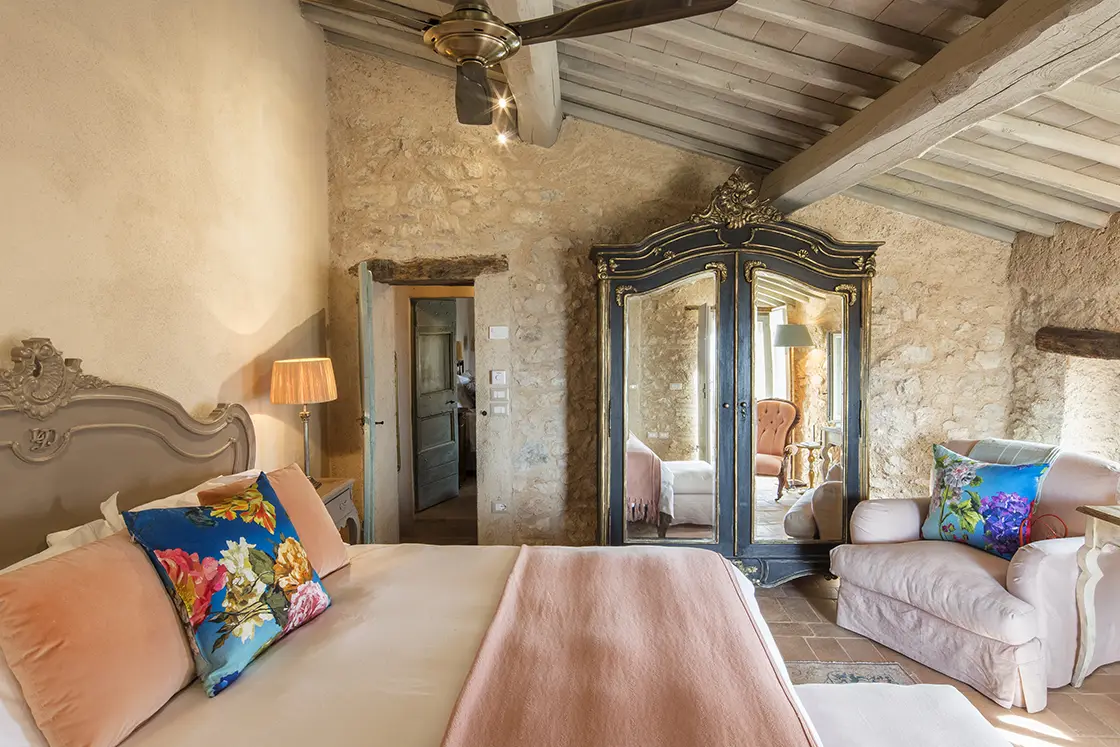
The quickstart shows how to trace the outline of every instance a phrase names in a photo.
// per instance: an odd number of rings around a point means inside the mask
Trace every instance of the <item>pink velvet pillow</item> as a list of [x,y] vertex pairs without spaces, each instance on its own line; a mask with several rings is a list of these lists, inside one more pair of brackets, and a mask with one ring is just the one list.
[[34,719],[51,747],[114,747],[195,678],[193,658],[177,616],[158,577],[143,551],[131,542],[127,533],[119,533],[0,576],[0,649],[19,683]]
[[[337,527],[316,490],[298,465],[294,463],[285,468],[266,473],[268,480],[292,522],[312,566],[321,578],[349,564],[349,557]],[[255,480],[255,476],[245,480],[199,492],[198,497],[201,505],[211,505],[239,494]]]

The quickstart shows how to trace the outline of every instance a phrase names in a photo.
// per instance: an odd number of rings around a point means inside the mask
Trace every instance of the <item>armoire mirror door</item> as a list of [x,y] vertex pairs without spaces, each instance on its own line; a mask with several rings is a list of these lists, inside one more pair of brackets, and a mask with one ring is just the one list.
[[623,544],[661,543],[702,545],[728,553],[733,550],[734,529],[732,404],[733,370],[734,291],[729,275],[736,259],[733,255],[711,257],[645,276],[617,289],[609,314],[617,320],[609,343],[622,349],[613,359],[622,364],[610,374],[619,380],[611,395],[611,470],[617,470],[614,486],[621,494],[611,519],[612,541]]
[[744,375],[743,400],[752,402],[754,434],[742,434],[751,448],[750,497],[749,541],[750,545],[843,542],[846,534],[845,442],[842,435],[851,428],[846,409],[847,349],[835,342],[846,338],[848,297],[831,289],[835,281],[804,275],[800,278],[779,270],[749,265],[744,273],[744,296],[751,300],[740,307],[744,336],[749,338],[749,383]]

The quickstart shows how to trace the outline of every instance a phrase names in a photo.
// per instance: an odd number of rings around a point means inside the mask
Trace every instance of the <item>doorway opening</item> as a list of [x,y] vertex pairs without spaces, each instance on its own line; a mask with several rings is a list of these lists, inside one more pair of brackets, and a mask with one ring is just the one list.
[[448,290],[429,286],[400,286],[395,289],[398,294],[398,390],[398,426],[402,433],[400,448],[410,450],[405,461],[411,474],[402,474],[398,486],[409,495],[402,495],[400,541],[433,544],[477,544],[477,416],[473,286],[455,288],[453,296],[441,295]]
[[[508,262],[502,254],[464,257],[365,260],[354,269],[359,278],[359,347],[361,362],[363,512],[366,542],[414,542],[438,544],[502,543],[512,523],[507,509],[510,477],[508,400],[499,419],[488,418],[491,376],[504,380],[510,365],[508,334],[495,334],[508,329]],[[476,379],[487,385],[475,387]]]

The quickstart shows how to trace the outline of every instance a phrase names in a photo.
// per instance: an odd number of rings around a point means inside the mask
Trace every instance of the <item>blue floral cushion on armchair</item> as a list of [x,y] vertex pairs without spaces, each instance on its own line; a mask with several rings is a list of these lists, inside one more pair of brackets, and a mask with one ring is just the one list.
[[331,602],[310,562],[293,525],[263,472],[255,483],[238,494],[208,506],[124,512],[124,520],[135,541],[146,551],[179,613],[195,655],[196,667],[208,695],[213,697],[237,679],[251,661],[275,641],[325,611]]
[[936,444],[933,448],[935,464],[934,490],[928,515],[922,527],[922,539],[959,541],[1009,560],[1021,546],[1030,542],[1030,528],[1038,500],[1040,483],[1051,465],[1045,463],[1014,465],[991,464],[973,460]]

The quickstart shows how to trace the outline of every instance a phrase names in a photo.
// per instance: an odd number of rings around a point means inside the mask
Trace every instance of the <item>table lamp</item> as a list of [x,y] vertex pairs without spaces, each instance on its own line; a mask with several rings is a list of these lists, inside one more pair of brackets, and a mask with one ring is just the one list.
[[309,424],[311,414],[307,407],[308,404],[327,402],[337,399],[337,388],[331,360],[327,358],[282,359],[274,362],[272,370],[270,400],[273,404],[297,404],[302,406],[300,417],[303,424],[304,446],[304,473],[317,489],[322,484],[311,476],[310,463]]
[[814,343],[810,332],[807,326],[803,324],[777,324],[775,328],[772,345],[776,347],[792,348],[797,347],[814,347]]

